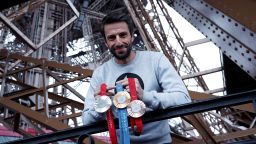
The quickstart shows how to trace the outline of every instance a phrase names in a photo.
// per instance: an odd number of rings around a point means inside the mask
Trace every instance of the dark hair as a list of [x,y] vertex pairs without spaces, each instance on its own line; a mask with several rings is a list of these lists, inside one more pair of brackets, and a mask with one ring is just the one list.
[[115,10],[114,10],[109,13],[103,18],[101,28],[101,33],[104,38],[105,39],[106,39],[105,34],[104,27],[105,25],[114,23],[119,22],[123,22],[127,23],[129,30],[130,34],[133,35],[134,31],[134,25],[132,20],[126,8],[120,8]]

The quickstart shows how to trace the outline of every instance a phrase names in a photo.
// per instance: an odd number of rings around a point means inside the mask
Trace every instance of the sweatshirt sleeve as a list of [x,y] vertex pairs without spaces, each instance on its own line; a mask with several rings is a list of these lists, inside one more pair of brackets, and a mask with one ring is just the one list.
[[82,118],[84,126],[85,125],[90,124],[97,121],[101,119],[103,119],[103,114],[99,113],[96,112],[94,108],[95,99],[94,97],[94,93],[98,84],[99,78],[97,76],[97,71],[94,71],[93,75],[91,79],[89,88],[84,102],[84,109],[82,113]]
[[154,109],[152,110],[159,109],[165,109],[169,107],[182,104],[191,102],[191,99],[185,86],[181,78],[176,71],[172,65],[169,61],[165,56],[162,53],[156,64],[156,68],[155,70],[159,85],[162,90],[162,91],[159,92],[155,91],[144,91],[143,96],[143,100],[149,108]]

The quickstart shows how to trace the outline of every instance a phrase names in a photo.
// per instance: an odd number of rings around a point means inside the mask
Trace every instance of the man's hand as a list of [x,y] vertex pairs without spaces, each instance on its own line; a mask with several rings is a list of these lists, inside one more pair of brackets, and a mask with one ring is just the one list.
[[[112,86],[107,86],[107,90],[106,95],[109,96],[114,96],[115,95],[114,92],[110,91],[111,90],[112,90],[116,87]],[[94,93],[94,97],[100,95],[100,86],[98,86],[98,87]]]
[[[135,85],[138,99],[142,100],[143,96],[143,90],[137,78],[135,78]],[[118,81],[115,83],[122,84],[129,93],[130,91],[128,84],[128,80],[126,77],[125,79]]]

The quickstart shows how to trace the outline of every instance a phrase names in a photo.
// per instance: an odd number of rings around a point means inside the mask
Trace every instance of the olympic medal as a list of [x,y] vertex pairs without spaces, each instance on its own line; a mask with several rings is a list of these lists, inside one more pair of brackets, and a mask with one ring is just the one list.
[[119,92],[114,96],[113,101],[114,105],[118,108],[123,108],[127,107],[127,106],[129,103],[131,98],[130,97],[129,93],[125,91],[120,91],[122,92]]
[[94,107],[96,112],[100,113],[104,113],[105,112],[111,107],[112,103],[111,99],[107,96],[103,95],[105,96],[96,96],[95,98],[95,102]]
[[144,103],[145,102],[143,102],[140,100],[133,100],[133,101],[129,103],[127,107],[127,111],[130,116],[134,118],[138,118],[142,116],[145,112],[146,107]]

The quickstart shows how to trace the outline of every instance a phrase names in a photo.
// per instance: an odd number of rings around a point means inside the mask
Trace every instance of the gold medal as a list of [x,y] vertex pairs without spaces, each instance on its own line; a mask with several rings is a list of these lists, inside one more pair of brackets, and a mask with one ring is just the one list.
[[128,114],[132,117],[134,118],[138,118],[142,116],[145,112],[146,107],[144,103],[145,102],[143,102],[140,100],[133,100],[132,102],[128,104],[127,109]]
[[96,96],[95,98],[95,102],[94,107],[96,112],[100,113],[104,113],[105,112],[111,107],[112,103],[111,99],[107,96],[103,95],[105,96]]
[[118,108],[124,108],[128,105],[130,101],[130,97],[129,93],[125,91],[120,91],[122,92],[119,92],[114,96],[113,101],[114,105]]

